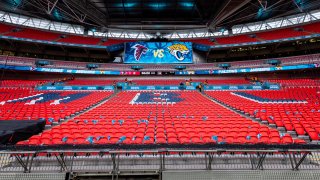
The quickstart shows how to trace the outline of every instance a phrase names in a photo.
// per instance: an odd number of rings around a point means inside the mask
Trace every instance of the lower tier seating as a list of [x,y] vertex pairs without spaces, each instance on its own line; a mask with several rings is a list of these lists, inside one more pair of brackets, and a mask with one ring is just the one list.
[[113,92],[101,92],[79,91],[35,91],[31,89],[3,88],[0,91],[0,120],[45,120],[47,124],[51,124],[60,120],[61,119],[76,113],[94,104],[111,95]]
[[137,91],[131,92],[125,91],[118,94],[105,103],[93,109],[57,126],[38,135],[32,136],[29,140],[17,143],[21,145],[50,145],[73,144],[203,144],[208,143],[227,144],[254,144],[258,143],[275,144],[305,143],[301,140],[293,140],[289,134],[283,134],[274,129],[268,127],[241,116],[213,102],[199,93],[194,91],[159,91],[155,92],[147,91]]
[[230,106],[261,120],[269,123],[270,124],[274,124],[278,127],[282,127],[289,131],[295,131],[300,136],[308,135],[311,141],[319,141],[320,127],[319,121],[320,119],[320,110],[319,106],[320,100],[320,92],[318,88],[295,88],[287,88],[277,91],[239,91],[235,92],[229,91],[206,91],[206,94]]

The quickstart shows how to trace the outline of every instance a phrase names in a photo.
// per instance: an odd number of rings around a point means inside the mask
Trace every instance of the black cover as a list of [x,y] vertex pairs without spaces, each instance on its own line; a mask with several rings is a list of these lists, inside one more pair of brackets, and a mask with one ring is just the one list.
[[33,120],[0,120],[0,144],[5,145],[18,143],[16,142],[21,141],[27,139],[33,135],[37,134],[43,131],[43,130],[45,126],[46,122],[42,120],[37,121]]

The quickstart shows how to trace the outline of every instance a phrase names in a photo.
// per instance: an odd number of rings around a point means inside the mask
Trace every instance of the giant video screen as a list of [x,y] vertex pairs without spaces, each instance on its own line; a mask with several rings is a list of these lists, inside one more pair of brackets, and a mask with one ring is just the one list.
[[125,54],[124,63],[135,64],[189,64],[193,62],[192,43],[190,42],[130,42],[125,44]]

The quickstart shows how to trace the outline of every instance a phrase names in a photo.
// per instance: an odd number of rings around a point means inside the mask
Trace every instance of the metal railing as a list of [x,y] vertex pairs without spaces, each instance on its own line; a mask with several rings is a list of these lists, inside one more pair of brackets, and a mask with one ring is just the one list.
[[121,172],[148,171],[161,172],[167,170],[290,170],[320,170],[320,150],[309,150],[305,149],[301,150],[296,149],[292,150],[261,150],[245,149],[241,150],[233,149],[228,150],[137,150],[119,150],[115,151],[99,150],[74,150],[52,151],[48,150],[44,151],[6,151],[0,152],[0,173],[41,173],[45,172],[49,173],[62,172],[92,172],[107,173],[115,175]]

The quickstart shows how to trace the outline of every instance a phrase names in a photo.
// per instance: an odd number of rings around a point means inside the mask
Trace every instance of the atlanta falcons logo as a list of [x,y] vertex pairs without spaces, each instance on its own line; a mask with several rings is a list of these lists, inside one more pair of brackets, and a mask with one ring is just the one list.
[[131,48],[135,49],[134,54],[135,60],[138,61],[139,61],[142,55],[147,53],[148,49],[148,48],[142,45],[138,44],[135,45]]

